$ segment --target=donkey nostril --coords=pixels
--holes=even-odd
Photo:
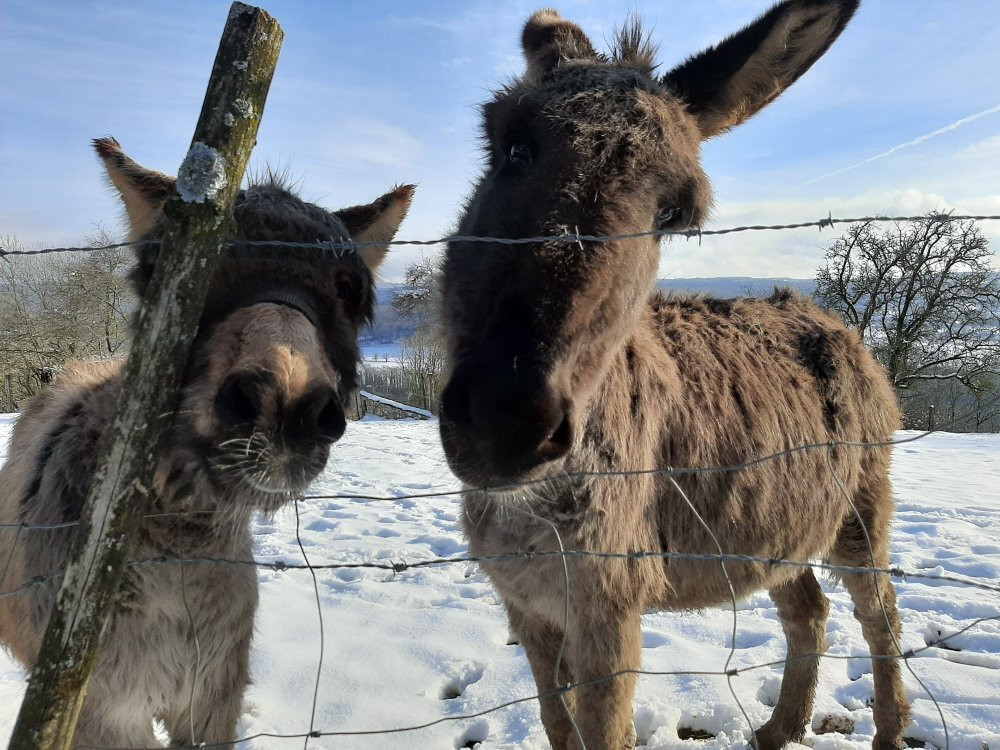
[[[568,411],[563,411],[561,421],[548,437],[543,440],[539,446],[536,453],[537,457],[542,460],[554,460],[563,456],[568,453],[573,441],[573,430]]]
[[[215,401],[215,411],[220,421],[228,426],[253,423],[258,419],[260,408],[260,396],[257,378],[249,374],[234,374],[227,378],[217,393]]]
[[[298,408],[299,420],[291,420],[291,424],[301,425],[295,431],[301,439],[335,442],[342,436],[346,428],[346,419],[337,391],[329,387],[321,386],[316,388],[303,398]]]
[[[343,409],[336,398],[331,398],[325,406],[317,413],[316,424],[320,438],[332,442],[339,440],[346,430],[346,418]]]

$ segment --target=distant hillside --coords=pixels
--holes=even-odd
[[[388,342],[397,341],[407,337],[413,333],[415,326],[413,322],[397,315],[391,304],[395,292],[401,285],[396,283],[382,282],[377,285],[376,292],[376,300],[373,323],[370,329],[361,331],[362,340],[381,342]]]
[[[664,291],[677,291],[702,294],[725,298],[744,296],[769,296],[776,287],[787,287],[807,295],[812,295],[815,289],[814,279],[733,277],[711,277],[709,278],[683,278],[658,280],[657,287]]]
[[[741,296],[769,296],[775,287],[788,287],[808,295],[813,293],[815,286],[814,279],[734,277],[715,277],[711,278],[693,278],[659,279],[656,285],[663,291],[676,291],[709,295],[725,298]],[[383,342],[397,341],[411,335],[415,327],[413,321],[397,316],[391,305],[393,295],[400,285],[393,283],[383,283],[378,286],[374,322],[370,330],[361,334],[366,341]]]

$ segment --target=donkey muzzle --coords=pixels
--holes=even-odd
[[[499,371],[477,367],[474,371],[456,372],[445,389],[442,399],[441,430],[446,455],[453,470],[462,480],[475,485],[503,483],[523,478],[535,469],[565,456],[573,445],[574,433],[569,401],[544,383],[538,383],[514,370]]]

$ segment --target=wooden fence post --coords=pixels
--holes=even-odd
[[[5,377],[6,409],[7,412],[13,412],[14,410],[12,391],[12,375],[6,372]]]
[[[186,365],[217,258],[232,229],[232,206],[255,142],[261,115],[284,35],[278,23],[264,11],[238,2],[231,6],[189,152],[179,170],[176,191],[164,207],[168,221],[151,280],[140,310],[133,344],[123,372],[122,402],[100,441],[98,462],[78,529],[75,544],[9,746],[10,750],[63,750],[70,746],[101,636],[113,612],[117,592],[125,570],[130,536],[135,530],[152,483],[153,458],[172,418],[180,378]]]

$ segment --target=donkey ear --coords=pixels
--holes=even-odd
[[[133,241],[142,237],[153,227],[166,200],[173,192],[175,179],[160,172],[144,168],[125,155],[116,139],[108,137],[93,140],[93,146],[104,164],[110,182],[118,191],[122,199],[130,225],[129,240]]]
[[[822,56],[842,31],[858,7],[860,0],[787,0],[778,4],[752,24],[718,44],[691,58],[664,76],[663,83],[685,102],[696,119],[703,138],[715,136],[745,121],[774,99],[794,82]]]
[[[589,39],[579,26],[562,18],[554,9],[542,9],[533,14],[526,23],[522,35],[522,44],[527,64],[525,78],[531,82],[536,82],[545,72],[554,68],[563,60],[586,59],[596,59],[597,53]]]
[[[352,240],[357,243],[387,243],[383,244],[366,244],[359,249],[363,260],[370,270],[374,273],[382,263],[388,251],[388,242],[393,239],[410,206],[416,185],[403,185],[395,188],[370,204],[347,208],[334,212],[344,224]]]

